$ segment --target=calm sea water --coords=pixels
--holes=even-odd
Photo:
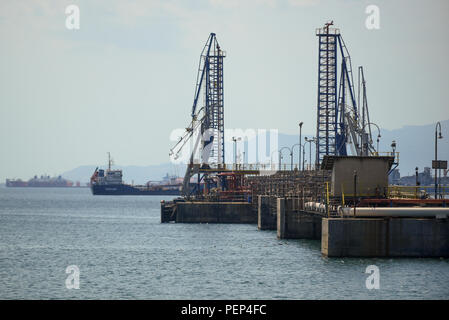
[[[256,225],[184,224],[160,224],[159,200],[169,197],[145,196],[92,196],[89,189],[0,188],[0,299],[449,299],[449,259],[333,259],[321,257],[319,241],[295,240],[277,240],[275,231],[258,231]],[[367,290],[365,285],[367,265],[378,265],[380,272],[380,289]],[[80,268],[80,286],[79,290],[66,288],[66,268],[71,264]]]

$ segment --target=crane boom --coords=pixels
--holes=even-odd
[[[201,166],[218,167],[224,165],[224,102],[223,79],[223,59],[226,55],[221,49],[215,34],[211,32],[201,53],[198,68],[193,102],[191,114],[192,119],[184,134],[170,151],[170,155],[176,159],[181,151],[194,134],[198,134],[191,153],[183,184],[183,194],[188,196],[190,193],[190,180],[192,176],[198,172],[197,168]],[[198,109],[199,101],[202,95],[204,98],[204,103],[202,107]],[[199,163],[195,164],[196,154],[199,153],[198,157]]]

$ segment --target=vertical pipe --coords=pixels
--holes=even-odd
[[[299,155],[298,170],[301,170],[301,146],[302,148],[301,144],[302,136],[301,138],[302,132],[302,128],[303,122],[300,122],[299,125],[300,129],[299,142]]]
[[[354,215],[356,215],[357,201],[357,173],[355,170],[354,177]]]
[[[304,169],[305,165],[305,143],[303,147],[302,150],[303,148],[302,161],[302,169],[304,172],[305,167]]]
[[[291,158],[291,171],[293,171],[293,151],[292,149],[290,154]]]
[[[309,140],[309,165],[311,170],[312,170],[311,155],[311,142],[313,141]]]
[[[415,181],[416,179],[415,184],[416,184],[415,189],[415,198],[418,198],[418,188],[419,184],[418,179],[418,167],[416,167],[415,170]]]
[[[435,129],[435,166],[434,189],[435,189],[434,191],[435,199],[437,199],[437,165],[437,130],[438,122],[437,125]]]

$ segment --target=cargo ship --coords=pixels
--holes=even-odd
[[[37,175],[28,181],[24,181],[20,179],[6,179],[5,187],[59,187],[57,188],[64,187],[73,187],[73,182],[65,179],[60,176],[56,177],[51,177],[47,175],[43,175],[39,177]]]
[[[182,178],[167,176],[160,182],[147,182],[146,185],[132,185],[124,183],[122,178],[123,176],[122,170],[115,170],[111,169],[112,161],[109,153],[108,158],[108,169],[104,170],[97,167],[94,172],[90,180],[90,186],[93,195],[181,195]]]

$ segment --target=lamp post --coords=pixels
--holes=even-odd
[[[278,168],[279,172],[281,170],[282,158],[282,154],[278,149],[279,156],[278,154],[279,158]]]
[[[441,126],[440,122],[437,122],[435,129],[435,199],[437,199],[437,191],[438,187],[437,174],[437,152],[437,143],[438,139],[442,139],[443,138],[441,134]],[[438,130],[439,128],[439,135],[437,135]]]
[[[293,155],[292,150],[288,147],[283,147],[279,150],[280,156],[280,160],[279,167],[281,167],[282,151],[282,150],[287,149],[290,151],[291,161],[291,167],[293,164]]]
[[[418,179],[419,175],[418,171],[418,167],[416,167],[415,170],[416,184],[416,186],[419,186],[420,184]]]
[[[290,150],[291,164],[291,170],[293,170],[293,150]]]
[[[301,151],[301,144],[297,144],[299,143],[292,145],[291,149],[292,155],[293,158],[293,154],[294,148],[295,146],[299,146],[299,154]],[[302,164],[298,163],[298,170],[301,170],[301,165]],[[293,163],[292,166],[293,168]],[[299,158],[300,160],[300,157]]]
[[[303,149],[302,156],[302,169],[304,172],[305,164],[305,147],[307,142],[306,141],[303,145],[302,143],[302,151]]]
[[[381,138],[380,131],[377,137],[377,144],[376,151],[378,157],[379,154],[379,146],[380,136]]]
[[[393,140],[391,145],[392,149],[392,156],[396,157],[395,156],[395,154],[396,146],[397,146],[395,140]]]
[[[299,135],[299,155],[298,159],[299,157],[298,166],[298,170],[301,170],[301,149],[302,133],[302,128],[303,122],[300,122],[299,125],[300,134]],[[292,149],[293,151],[293,146]]]
[[[306,142],[304,142],[304,144],[302,146],[302,151],[303,149],[302,156],[302,169],[304,172],[305,168],[305,160],[306,146]]]
[[[232,139],[234,143],[234,163],[237,164],[237,141],[240,141],[241,139],[241,137],[232,137]]]
[[[309,140],[306,136],[305,138],[305,140],[308,144],[309,142],[309,163],[310,169],[312,168],[311,155],[311,143],[314,142],[316,143],[316,138],[314,137],[310,139]]]
[[[305,139],[305,144],[309,142],[309,147],[310,145],[310,139],[309,141],[308,137],[303,138]],[[309,165],[310,167],[311,159],[311,154],[309,154]],[[309,149],[309,153],[311,153],[311,146]]]

